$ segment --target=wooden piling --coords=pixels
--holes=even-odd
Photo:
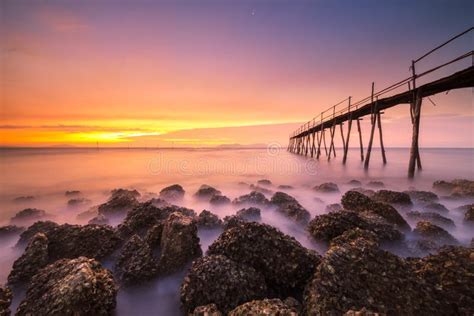
[[[419,163],[421,167],[421,161],[419,153],[419,141],[418,143],[419,133],[420,119],[422,100],[421,93],[418,92],[414,95],[416,96],[413,103],[413,110],[414,118],[413,123],[412,140],[410,152],[410,158],[409,162],[408,175],[410,179],[414,177],[416,161],[420,161]]]
[[[369,142],[365,159],[364,168],[367,170],[369,166],[370,159],[372,147],[374,133],[377,116],[375,114],[377,110],[377,103],[374,103],[374,81],[372,84],[371,103],[372,101],[371,120],[371,132],[369,140]]]
[[[348,100],[348,112],[350,113],[349,118],[348,124],[348,128],[346,140],[344,148],[343,163],[344,164],[346,163],[348,151],[350,135],[351,131],[352,123],[352,113],[350,112],[351,104],[351,97],[349,97]]]
[[[381,121],[381,115],[379,110],[377,113],[377,119],[379,132],[381,151],[384,165],[385,164],[387,163],[385,151],[384,147],[382,130]]]

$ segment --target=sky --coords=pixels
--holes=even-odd
[[[275,143],[285,146],[292,131],[330,106],[351,95],[354,101],[368,96],[373,80],[377,90],[409,76],[410,61],[451,37],[474,25],[474,2],[457,0],[381,1],[372,0],[292,1],[269,0],[251,1],[222,0],[218,1],[110,1],[72,0],[48,1],[0,0],[0,146],[57,146],[192,147],[225,145],[262,146]],[[420,141],[422,147],[474,147],[473,89],[464,89],[434,96],[424,101]],[[408,106],[403,105],[386,111],[382,117],[386,146],[405,147],[410,146],[411,130]],[[474,48],[474,36],[473,31],[416,66],[421,71],[454,58]],[[471,65],[470,59],[434,73],[432,78],[439,78]],[[370,131],[364,121],[365,138]]]

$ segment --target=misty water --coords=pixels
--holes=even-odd
[[[222,217],[233,214],[240,208],[232,205],[215,207],[206,202],[196,200],[193,195],[202,184],[214,186],[231,199],[250,192],[249,184],[254,184],[261,179],[270,179],[273,184],[266,188],[275,192],[281,190],[293,196],[314,216],[325,212],[325,205],[340,202],[341,194],[353,187],[346,183],[354,178],[364,185],[373,180],[383,181],[385,188],[399,191],[415,188],[419,190],[431,190],[433,181],[459,178],[474,179],[474,149],[424,149],[421,153],[423,171],[418,173],[413,181],[406,177],[409,149],[387,149],[388,164],[383,166],[379,150],[373,152],[370,168],[366,173],[360,160],[359,149],[350,149],[347,165],[341,163],[341,151],[329,162],[324,155],[319,161],[289,153],[277,146],[262,149],[7,149],[1,150],[0,165],[2,176],[0,180],[0,225],[6,225],[18,211],[30,207],[46,210],[52,220],[58,223],[86,224],[88,219],[78,220],[76,216],[94,206],[107,201],[113,188],[138,189],[144,201],[155,196],[163,188],[172,184],[181,184],[186,191],[185,199],[175,204],[194,209],[198,214],[206,208]],[[181,314],[179,307],[179,288],[186,269],[174,275],[157,279],[140,287],[120,289],[117,299],[117,315],[170,315]],[[285,233],[295,237],[300,243],[321,253],[325,252],[325,246],[312,240],[302,227],[270,210],[262,210],[262,221],[278,228]],[[468,244],[474,234],[463,223],[463,214],[453,209],[473,201],[440,198],[440,202],[451,210],[448,215],[457,225],[449,232],[463,244]],[[16,243],[15,239],[3,242],[0,246],[0,284],[5,283],[13,262],[22,252],[13,248]],[[199,230],[203,253],[220,234],[221,230]],[[64,195],[67,190],[81,190],[80,197],[88,199],[89,203],[73,207],[68,206],[69,197]],[[311,188],[325,182],[335,182],[339,187],[341,192],[334,194],[317,193]],[[14,311],[22,297],[22,293],[15,293],[12,309]],[[33,196],[31,200],[19,203],[12,200],[20,196]],[[290,185],[294,189],[280,190],[277,185]],[[110,269],[114,266],[109,262],[102,262]],[[121,219],[116,219],[112,224],[117,225]]]

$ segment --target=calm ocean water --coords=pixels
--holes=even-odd
[[[0,225],[6,224],[15,213],[26,207],[34,207],[45,210],[54,216],[54,221],[84,224],[76,219],[77,214],[106,201],[113,188],[133,188],[148,196],[158,193],[163,187],[176,183],[182,185],[188,194],[180,204],[193,209],[198,213],[205,208],[222,216],[233,214],[237,210],[232,207],[213,208],[207,203],[196,201],[191,195],[203,184],[215,186],[231,199],[250,192],[249,187],[238,182],[255,183],[260,179],[270,179],[273,183],[272,191],[279,185],[292,185],[294,189],[287,192],[295,197],[314,215],[324,213],[325,204],[339,202],[342,193],[350,188],[346,183],[353,178],[365,183],[372,180],[384,181],[386,188],[397,190],[405,190],[411,187],[422,190],[430,190],[433,182],[440,179],[449,180],[460,178],[474,179],[474,149],[422,149],[421,154],[424,169],[412,180],[406,179],[409,149],[387,149],[388,165],[382,165],[380,152],[376,149],[372,154],[371,166],[368,172],[364,171],[358,149],[350,149],[348,163],[344,166],[341,162],[341,150],[337,152],[337,157],[329,161],[323,156],[319,161],[291,154],[277,146],[264,149],[53,149],[4,149],[0,151],[0,166],[2,176],[0,180]],[[175,276],[161,279],[145,288],[121,291],[118,298],[118,314],[148,315],[151,311],[168,315],[179,314],[178,289],[183,272]],[[321,246],[309,239],[303,229],[276,215],[263,212],[263,221],[271,224],[298,239],[303,245],[324,252]],[[12,244],[0,246],[0,283],[5,282],[12,263],[19,254],[11,249]],[[91,201],[88,205],[71,208],[67,205],[66,190],[80,190],[83,196]],[[459,226],[450,233],[465,243],[474,236],[461,226],[462,215],[450,211],[450,216]],[[315,185],[329,181],[337,183],[341,190],[340,194],[318,194],[310,189]],[[201,242],[204,252],[220,232],[200,232]],[[34,200],[22,204],[14,203],[13,199],[20,196],[33,196]],[[464,201],[441,200],[449,209],[461,205]],[[315,197],[321,198],[325,203],[316,202]]]

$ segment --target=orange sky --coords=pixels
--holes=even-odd
[[[376,29],[377,21],[347,20],[345,14],[333,19],[350,25],[327,25],[326,11],[339,12],[338,8],[307,3],[270,6],[267,2],[258,1],[239,4],[210,2],[205,5],[194,3],[157,5],[148,3],[119,5],[108,1],[97,3],[87,1],[80,7],[78,1],[53,2],[47,5],[29,1],[2,1],[1,40],[1,99],[0,146],[95,146],[98,141],[101,146],[208,146],[224,144],[265,144],[272,142],[286,144],[288,134],[302,122],[308,120],[330,105],[350,95],[356,100],[366,96],[373,80],[381,88],[408,75],[408,61],[469,25],[469,19],[458,15],[473,6],[467,2],[452,13],[458,18],[447,21],[452,25],[442,30],[431,30],[443,8],[418,18],[426,23],[417,33],[406,36],[403,43],[413,44],[401,49],[399,33],[387,34],[399,21],[400,16],[410,22],[410,16],[404,11],[397,17],[390,6],[386,8],[368,2],[388,25]],[[472,89],[465,89],[433,97],[437,107],[428,102],[424,109],[422,146],[473,147]],[[410,131],[407,106],[387,112],[384,119],[386,130],[408,129],[405,134],[386,132],[388,146],[409,146]],[[464,51],[467,46],[462,43],[436,57],[438,62]],[[436,133],[438,124],[443,124],[451,131],[461,131],[458,136]],[[361,18],[368,13],[355,7],[352,14]],[[383,33],[392,40],[380,38]],[[470,36],[466,45],[474,42]]]

